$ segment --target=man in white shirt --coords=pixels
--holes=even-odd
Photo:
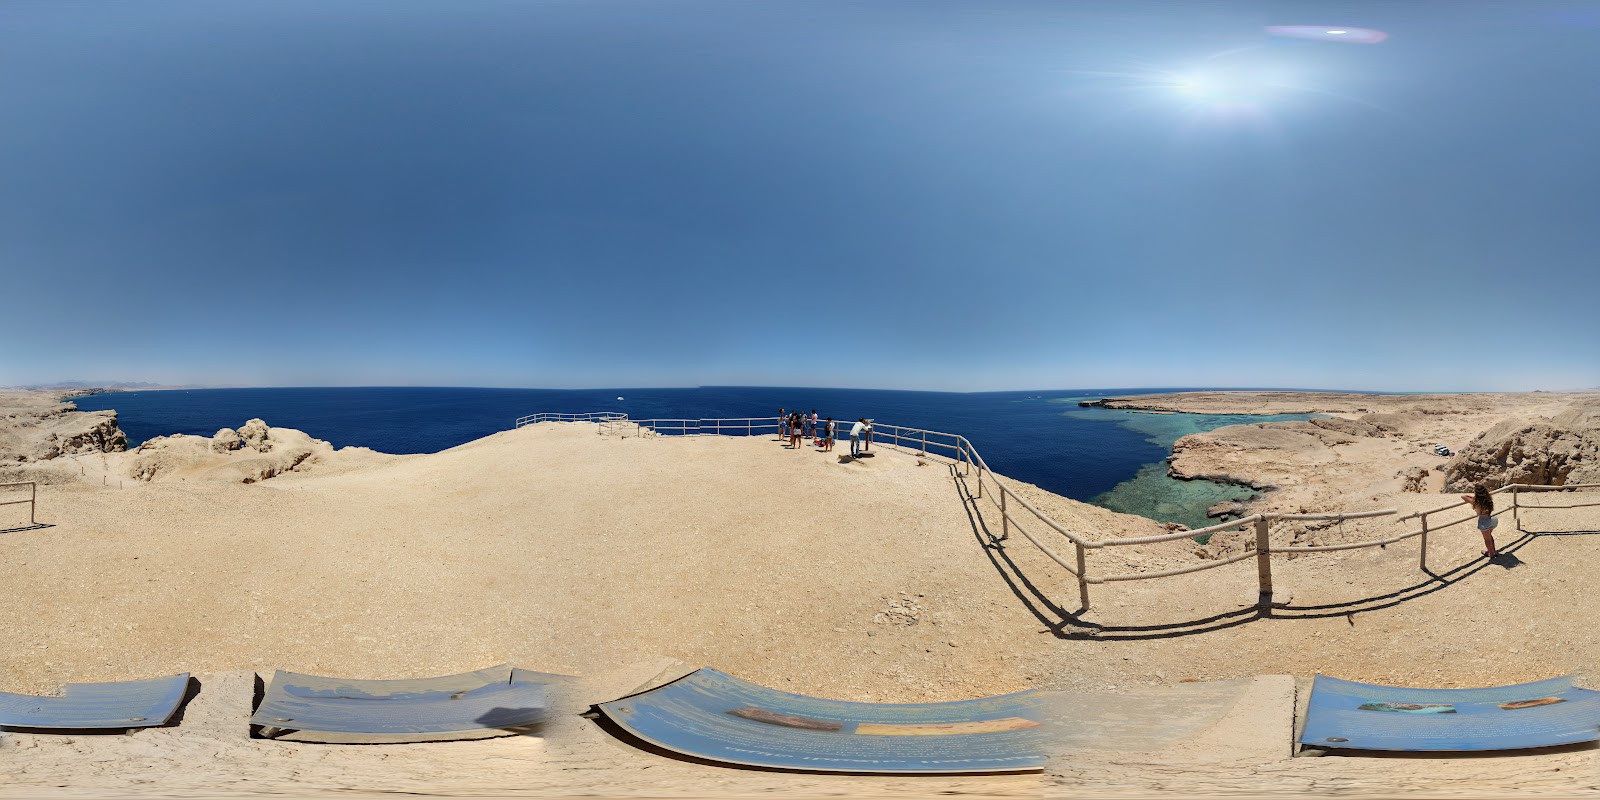
[[[852,458],[858,457],[860,452],[859,446],[861,437],[866,425],[865,418],[858,418],[858,420],[852,427],[849,433],[851,454]]]

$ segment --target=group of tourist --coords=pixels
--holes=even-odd
[[[830,416],[821,419],[814,408],[808,414],[780,408],[778,415],[780,439],[786,439],[792,449],[799,449],[803,440],[814,439],[814,445],[822,452],[832,452],[837,436],[837,422]],[[872,426],[870,421],[864,418],[858,418],[849,431],[851,457],[855,458],[869,451],[872,438]]]

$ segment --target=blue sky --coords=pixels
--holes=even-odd
[[[1600,6],[1583,2],[1089,2],[720,1],[40,2],[9,0],[0,7],[0,263],[6,290],[0,385],[83,379],[231,385],[465,385],[533,387],[799,385],[970,390],[1108,386],[1241,385],[1410,390],[1516,390],[1600,387],[1600,155],[1593,77],[1600,73]],[[1378,45],[1267,36],[1267,25],[1357,26],[1389,34]]]

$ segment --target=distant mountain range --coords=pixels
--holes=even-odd
[[[185,385],[181,386],[151,382],[99,382],[75,380],[47,384],[25,385],[5,387],[0,388],[13,391],[52,391],[82,389],[130,390],[158,388],[206,388],[201,386]]]

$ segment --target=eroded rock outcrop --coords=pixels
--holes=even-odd
[[[245,446],[260,452],[269,452],[272,448],[270,437],[270,428],[264,421],[258,418],[253,418],[239,428],[238,433]]]
[[[211,448],[214,452],[227,453],[241,449],[244,445],[244,440],[237,432],[230,428],[222,428],[212,437]]]
[[[1600,403],[1589,402],[1575,406],[1550,418],[1511,419],[1500,422],[1478,436],[1456,454],[1445,466],[1447,491],[1464,492],[1481,483],[1492,489],[1514,483],[1538,485],[1559,485],[1600,482]]]
[[[0,463],[23,463],[47,461],[66,455],[120,452],[126,449],[126,435],[118,426],[115,411],[79,412],[75,404],[58,402],[54,394],[36,392],[0,394]]]
[[[178,434],[154,438],[143,443],[135,452],[125,472],[129,477],[144,481],[175,479],[217,480],[249,484],[268,479],[290,472],[305,470],[336,454],[332,445],[298,430],[270,427],[262,419],[251,419],[237,430],[223,428],[212,438]]]

